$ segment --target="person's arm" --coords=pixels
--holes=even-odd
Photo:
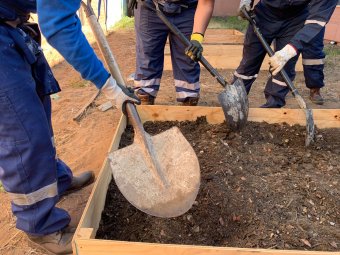
[[[202,43],[204,39],[204,35],[207,28],[213,12],[215,0],[199,0],[195,15],[194,21],[193,32],[191,36],[191,45],[187,48],[185,53],[189,56],[192,60],[197,61],[199,60],[202,54],[203,50]]]
[[[303,44],[310,43],[317,34],[323,29],[330,19],[334,11],[337,4],[338,0],[312,0],[309,6],[309,14],[305,23],[305,24],[301,30],[297,32],[290,42],[281,50],[275,53],[275,55],[269,59],[270,70],[274,76],[275,75],[280,72],[288,61],[299,53],[300,53],[303,48]]]
[[[101,61],[97,57],[82,31],[81,23],[76,13],[80,7],[81,0],[37,0],[37,10],[40,28],[50,45],[54,47],[65,59],[69,63],[81,74],[83,78],[92,82],[100,89],[108,79],[110,75],[105,69]]]
[[[80,6],[81,0],[37,0],[37,11],[40,27],[42,32],[48,41],[65,59],[69,63],[81,74],[84,79],[89,80],[95,84],[97,88],[101,90],[107,98],[113,100],[118,109],[122,109],[126,101],[137,103],[141,102],[136,98],[132,92],[121,86],[115,80],[104,67],[102,63],[97,57],[93,49],[90,45],[82,31],[80,21],[76,13]]]

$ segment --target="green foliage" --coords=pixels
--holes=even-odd
[[[113,28],[115,30],[125,30],[134,29],[134,19],[135,18],[131,17],[124,16],[121,20],[116,23]]]
[[[336,45],[333,45],[330,44],[326,45],[324,49],[325,53],[328,57],[333,57],[340,56],[340,46]]]
[[[244,20],[239,20],[238,17],[234,16],[229,16],[231,17],[213,17],[210,21],[208,28],[212,28],[229,29],[234,29],[243,32],[245,32],[248,25],[248,22]]]

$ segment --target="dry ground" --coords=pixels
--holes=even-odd
[[[52,68],[64,91],[58,94],[59,98],[53,100],[53,122],[59,157],[68,163],[76,174],[86,169],[91,169],[98,173],[107,151],[119,117],[119,113],[112,109],[104,113],[93,107],[79,124],[71,120],[74,115],[97,90],[91,84],[82,80],[80,76],[67,63],[62,63]],[[25,235],[15,228],[15,220],[11,213],[9,200],[5,193],[0,193],[0,208],[1,212],[0,217],[0,254],[7,255],[24,255],[33,254],[40,255],[45,253],[29,247]],[[134,31],[120,31],[110,35],[109,40],[125,77],[134,71],[135,55],[134,42]],[[339,56],[328,59],[326,70],[326,79],[327,87],[322,91],[327,101],[323,108],[340,108],[340,87]],[[204,69],[202,75],[202,94],[200,105],[217,105],[216,93],[222,89],[217,85]],[[71,195],[61,201],[61,206],[76,213],[80,216],[85,205],[92,186]],[[164,73],[160,94],[156,101],[157,104],[175,104],[175,92],[171,72]],[[263,103],[263,90],[267,74],[262,72],[253,89],[250,96],[250,107],[257,107]],[[304,87],[303,74],[299,73],[296,80],[296,84],[301,90],[302,95],[306,98],[308,92]],[[296,108],[297,104],[289,95],[287,107]],[[221,70],[227,77],[231,77],[232,70]],[[105,98],[98,98],[97,104],[105,102]],[[317,106],[309,104],[312,108]]]

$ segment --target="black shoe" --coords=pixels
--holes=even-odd
[[[74,233],[69,231],[62,230],[48,235],[40,236],[35,236],[27,234],[29,240],[31,245],[40,248],[53,254],[72,254],[72,240]]]
[[[190,98],[186,98],[182,103],[183,106],[196,106],[198,105],[199,97],[194,97],[196,98],[188,97]]]
[[[310,99],[313,103],[318,105],[322,105],[324,104],[324,100],[320,93],[320,88],[313,88],[315,89],[310,89]]]
[[[61,195],[67,195],[79,190],[93,183],[95,179],[95,176],[93,171],[86,171],[84,172],[78,176],[73,176],[73,178],[70,187]]]

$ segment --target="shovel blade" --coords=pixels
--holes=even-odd
[[[189,210],[194,202],[198,193],[200,182],[200,169],[198,159],[193,149],[177,127],[171,129],[152,137],[148,137],[152,144],[155,153],[154,157],[159,163],[162,172],[166,181],[167,185],[160,185],[151,172],[143,156],[140,151],[140,145],[136,142],[129,146],[114,152],[109,155],[111,169],[116,183],[120,191],[129,202],[141,211],[154,216],[165,218],[175,217],[183,214]]]
[[[235,131],[239,130],[243,128],[247,122],[249,107],[248,97],[244,86],[242,80],[237,79],[234,84],[228,85],[225,88],[218,96],[218,99],[223,110],[228,127],[231,131]]]

